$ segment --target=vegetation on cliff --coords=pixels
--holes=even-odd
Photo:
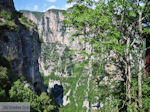
[[[50,9],[47,11],[51,12],[56,13],[62,12],[60,13],[65,13],[67,11],[63,10],[55,9]]]
[[[30,11],[24,10],[20,10],[21,13],[32,13],[39,21],[41,19],[44,14],[43,12]]]
[[[12,16],[12,14],[4,10],[1,10],[0,13],[0,28],[3,28],[0,30],[4,29],[13,30],[11,31],[16,31],[18,26],[17,26],[15,22],[15,18]]]
[[[51,63],[56,66],[50,70],[53,72],[47,76],[42,75],[45,85],[49,87],[50,80],[58,81],[63,88],[62,93],[62,99],[64,100],[63,96],[70,92],[66,98],[70,103],[63,102],[63,105],[59,104],[59,112],[83,112],[87,111],[96,112],[150,112],[150,79],[149,72],[144,76],[144,60],[145,56],[143,55],[149,46],[145,49],[145,41],[149,41],[148,37],[150,33],[149,25],[150,21],[150,2],[146,0],[139,1],[123,0],[68,0],[68,3],[73,3],[74,5],[72,8],[68,9],[66,14],[65,26],[73,28],[76,30],[75,34],[72,34],[73,38],[70,39],[71,42],[74,41],[74,37],[83,37],[81,41],[90,44],[92,49],[87,52],[85,48],[78,52],[83,55],[84,59],[79,61],[72,61],[74,53],[68,47],[56,42],[52,43],[46,46],[41,37],[38,41],[43,44],[42,47],[43,47],[42,58],[45,64],[44,69],[47,70],[51,67]],[[31,111],[47,112],[51,111],[54,112],[58,111],[55,103],[56,97],[51,96],[52,87],[49,94],[44,92],[37,95],[34,92],[31,85],[26,81],[24,77],[20,77],[11,71],[11,62],[10,57],[0,55],[0,101],[25,102],[31,102]],[[14,15],[5,11],[0,11],[0,35],[3,35],[3,31],[17,31],[18,23],[28,29],[31,27],[36,27],[36,24],[26,18],[20,13],[14,13]],[[39,20],[43,15],[43,13],[37,12],[32,12]],[[56,9],[52,9],[48,11],[51,11],[55,13],[61,12],[65,13],[65,11],[61,11]],[[60,48],[64,48],[62,53],[59,52]],[[55,96],[60,96],[59,92],[55,94]],[[7,37],[2,41],[7,42]],[[24,13],[29,11],[20,11]]]
[[[11,62],[6,58],[2,56],[1,55],[0,70],[0,102],[30,102],[31,106],[31,112],[36,112],[34,111],[43,112],[47,112],[51,111],[52,112],[56,110],[57,109],[55,105],[56,105],[55,101],[52,96],[51,98],[49,94],[48,96],[47,93],[43,92],[39,95],[41,96],[36,95],[29,87],[31,87],[29,83],[27,83],[27,82],[23,76],[19,77],[16,73],[11,71],[11,69],[9,67]]]
[[[26,87],[25,86],[22,81],[18,80],[17,80],[11,88],[9,92],[10,96],[10,101],[17,102],[30,102],[31,110],[31,112],[47,112],[55,110],[56,106],[55,108],[54,103],[52,103],[52,99],[49,98],[51,97],[47,96],[47,93],[43,92],[42,92],[40,96],[39,96],[34,93],[33,92],[33,91]]]
[[[93,67],[95,71],[93,71],[93,75],[95,74],[97,81],[97,86],[99,86],[99,95],[100,93],[99,99],[102,104],[103,102],[103,107],[98,110],[104,112],[110,111],[113,112],[119,111],[124,112],[150,111],[149,107],[150,103],[148,102],[148,98],[150,98],[150,94],[147,94],[147,91],[149,91],[148,83],[149,81],[149,77],[146,81],[144,78],[144,64],[143,55],[146,49],[143,49],[145,38],[145,34],[149,34],[149,22],[150,14],[149,10],[150,2],[146,0],[140,1],[122,0],[124,1],[112,0],[100,0],[96,1],[90,0],[80,0],[76,1],[72,0],[68,0],[68,3],[72,3],[76,5],[69,9],[66,15],[67,20],[65,22],[77,30],[78,30],[79,35],[85,36],[84,40],[92,45],[93,51],[91,54],[86,53],[89,58],[93,63]],[[112,66],[114,64],[118,71],[108,74],[106,70],[106,66]],[[116,77],[120,76],[121,77],[118,81]],[[103,79],[103,77],[105,81],[102,85]],[[143,92],[146,91],[146,94]]]
[[[28,83],[26,79],[22,76],[19,76],[22,74],[17,74],[15,70],[12,67],[14,63],[11,56],[6,56],[10,54],[6,51],[10,49],[5,49],[7,50],[0,49],[0,102],[30,102],[31,110],[33,112],[37,111],[40,112],[52,112],[57,110],[56,104],[52,96],[51,96],[45,92],[39,93],[34,88],[32,84]],[[13,33],[15,34],[19,32],[19,30],[23,30],[22,28],[18,29],[19,26],[25,28],[29,30],[29,28],[34,27],[36,28],[35,24],[33,24],[33,22],[27,20],[21,13],[17,12],[8,12],[4,10],[3,10],[1,11],[0,12],[0,42],[2,42],[4,44],[8,45],[10,36],[9,39],[5,34],[9,32],[10,33],[13,35]],[[19,35],[18,33],[17,37]]]

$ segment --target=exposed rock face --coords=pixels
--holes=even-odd
[[[10,63],[10,69],[15,72],[19,75],[21,75],[25,76],[27,80],[33,84],[35,89],[38,88],[42,89],[43,92],[43,88],[42,79],[40,75],[39,68],[38,59],[40,55],[41,51],[41,45],[39,40],[39,36],[37,32],[36,31],[36,27],[30,26],[30,28],[28,28],[24,25],[18,20],[16,18],[15,23],[17,27],[14,31],[7,29],[6,30],[4,25],[2,30],[1,28],[0,35],[0,55],[4,57],[8,57],[6,58],[9,59]],[[0,3],[0,9],[2,9],[8,11],[12,14],[15,13],[11,11],[15,11],[13,0],[1,0]],[[5,21],[5,18],[4,19]]]
[[[15,11],[13,0],[0,0],[0,10],[4,10],[11,11],[9,12]]]
[[[84,42],[80,44],[79,43],[79,39],[83,37],[78,38],[74,38],[74,41],[71,41],[70,38],[73,33],[75,33],[75,30],[70,28],[67,28],[63,23],[64,18],[63,11],[54,11],[56,12],[50,10],[46,12],[45,12],[38,25],[38,26],[40,37],[42,37],[44,41],[44,43],[48,44],[51,43],[55,43],[57,42],[65,46],[67,46],[71,49],[77,49],[79,50],[85,48],[85,44]]]
[[[87,51],[87,53],[91,53],[91,46],[88,44],[84,42],[80,42],[81,37],[70,38],[72,34],[76,33],[75,29],[69,28],[68,28],[64,25],[63,20],[64,20],[63,11],[59,10],[50,10],[45,12],[44,12],[40,18],[40,19],[36,17],[35,12],[26,12],[25,10],[24,14],[28,19],[34,21],[38,26],[38,30],[40,37],[43,41],[41,49],[41,55],[39,60],[40,66],[40,72],[42,73],[46,76],[50,76],[49,85],[48,85],[50,90],[54,89],[58,92],[53,91],[56,96],[56,99],[58,104],[62,104],[65,106],[70,104],[73,103],[73,107],[74,106],[78,108],[80,105],[80,108],[84,107],[84,100],[86,100],[89,102],[88,96],[90,95],[89,92],[91,86],[90,85],[92,79],[91,77],[91,73],[89,73],[89,69],[92,69],[88,67],[87,68],[84,72],[84,74],[82,74],[82,70],[85,69],[78,69],[75,67],[77,62],[83,61],[84,60],[89,58],[85,57],[78,53],[78,51],[83,50]],[[80,99],[78,95],[81,91],[82,86],[83,88],[83,98]],[[63,86],[63,93],[58,89],[60,88],[56,88],[56,84],[59,87]],[[86,105],[88,106],[85,106],[89,111],[90,105]],[[72,49],[76,53],[70,53]],[[79,71],[78,75],[74,73]],[[81,102],[83,103],[81,106]]]
[[[74,41],[71,40],[71,35],[76,32],[75,30],[68,28],[63,24],[64,17],[63,14],[64,11],[60,10],[50,10],[44,13],[43,13],[40,19],[38,18],[37,20],[36,14],[35,16],[34,12],[24,12],[24,14],[28,19],[33,21],[38,24],[38,30],[40,38],[43,40],[42,49],[42,54],[39,60],[40,64],[40,71],[46,75],[46,76],[51,74],[53,70],[56,66],[60,66],[64,60],[61,58],[64,57],[66,58],[65,62],[67,63],[71,63],[71,61],[79,60],[83,60],[83,56],[82,56],[77,53],[75,54],[77,55],[65,57],[66,53],[69,54],[69,50],[75,50],[75,49],[79,50],[83,49],[90,50],[90,46],[87,44],[83,42],[79,42],[79,40],[83,37],[73,38]],[[67,69],[65,67],[65,73],[62,73],[58,71],[55,72],[61,76],[68,76],[72,73],[67,73]]]
[[[34,15],[35,14],[29,13],[25,13],[24,11],[24,16],[28,17],[28,19],[33,21],[37,24],[38,24],[38,20],[37,19]]]
[[[30,20],[31,20],[38,25],[38,32],[40,36],[40,40],[44,41],[43,42],[42,44],[41,55],[39,59],[40,68],[40,72],[44,74],[46,76],[50,76],[46,78],[50,78],[48,84],[48,90],[51,90],[54,94],[58,104],[60,104],[64,105],[69,110],[68,108],[71,107],[77,109],[81,108],[84,110],[75,110],[78,111],[84,111],[88,112],[92,110],[92,109],[95,110],[99,111],[96,109],[103,107],[103,103],[99,101],[99,95],[97,83],[94,76],[93,75],[94,70],[92,64],[93,61],[100,61],[101,59],[96,60],[94,56],[92,56],[89,60],[88,56],[84,56],[80,55],[77,51],[81,51],[82,50],[87,52],[85,53],[91,54],[92,52],[92,48],[89,44],[84,42],[80,42],[80,39],[82,39],[82,36],[73,38],[72,35],[73,34],[77,32],[73,28],[69,28],[64,25],[63,20],[64,20],[63,11],[53,9],[55,10],[50,10],[42,13],[34,12],[26,12],[28,11],[23,12],[26,17]],[[112,75],[117,72],[119,74],[121,74],[117,67],[114,64],[109,62],[105,68],[106,73],[103,75],[107,74]],[[105,84],[110,83],[111,86],[111,84],[112,83],[108,82],[108,77],[103,77],[103,81],[99,84]],[[88,65],[87,62],[82,69],[82,66],[78,67],[80,66],[75,63],[78,62],[83,62],[79,64],[82,64],[85,61],[89,61]],[[111,82],[115,80],[121,81],[123,79],[118,75],[117,77],[113,77],[111,81]],[[115,54],[113,53],[107,55],[112,58],[117,58]],[[74,50],[76,52],[74,54],[70,53],[71,50]]]

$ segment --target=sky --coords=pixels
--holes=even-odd
[[[19,10],[23,10],[38,11],[43,12],[49,9],[66,9],[72,6],[71,4],[67,4],[67,0],[14,0],[15,7],[19,12]]]

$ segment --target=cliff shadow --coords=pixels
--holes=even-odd
[[[51,88],[51,92],[54,97],[56,100],[58,105],[62,105],[63,103],[63,95],[64,89],[62,85],[55,84],[53,88]]]

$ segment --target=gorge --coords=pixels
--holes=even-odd
[[[39,88],[43,91],[48,91],[53,93],[58,104],[63,106],[64,111],[74,108],[78,111],[85,110],[89,108],[89,99],[88,101],[89,94],[94,96],[93,101],[93,106],[98,105],[94,103],[96,103],[97,97],[95,92],[90,90],[94,90],[92,84],[96,83],[93,82],[88,70],[89,68],[89,63],[84,69],[80,62],[84,60],[84,61],[88,60],[88,57],[84,58],[79,52],[81,50],[86,50],[91,53],[91,46],[84,42],[79,42],[82,37],[76,38],[70,38],[76,31],[71,28],[66,27],[64,23],[63,24],[65,10],[52,9],[45,12],[20,11],[27,19],[23,18],[19,18],[17,21],[14,17],[14,21],[16,25],[16,29],[14,30],[7,29],[5,25],[3,25],[4,29],[1,29],[0,46],[0,51],[1,57],[6,57],[10,61],[9,65],[11,70],[21,76],[23,75],[33,86],[34,91]],[[14,5],[12,0],[3,0],[0,2],[1,10],[5,10],[11,13],[17,13],[15,10]],[[49,87],[46,90],[45,86]],[[6,21],[1,19],[4,23]],[[82,93],[82,96],[78,96]]]
[[[33,112],[150,112],[150,52],[149,48],[150,44],[149,34],[150,36],[150,10],[149,12],[150,2],[146,0],[139,1],[127,0],[123,1],[113,0],[67,0],[65,4],[70,3],[71,7],[64,10],[50,8],[44,12],[26,10],[22,9],[17,11],[14,4],[14,0],[0,0],[0,102],[30,102],[30,111]],[[59,4],[64,2],[57,0],[38,0],[32,9],[37,10],[47,6],[45,3]],[[21,3],[20,0],[16,1],[20,4],[28,2],[27,6],[34,1],[25,1]]]
[[[89,57],[85,57],[79,53],[81,50],[85,50],[89,52],[90,54],[91,50],[91,46],[85,42],[81,42],[82,36],[72,38],[72,33],[73,35],[76,31],[72,28],[68,27],[66,27],[63,21],[64,19],[64,15],[65,11],[63,10],[51,9],[49,11],[43,12],[21,11],[27,18],[37,24],[40,39],[42,40],[41,47],[41,55],[39,61],[39,63],[40,71],[45,80],[46,80],[45,83],[48,87],[48,91],[53,91],[56,96],[56,97],[58,104],[62,104],[66,110],[70,109],[74,108],[78,111],[85,110],[89,108],[89,98],[88,100],[89,95],[94,97],[91,102],[94,108],[101,105],[98,101],[98,97],[96,95],[97,93],[92,85],[93,84],[95,85],[96,82],[92,81],[92,78],[89,73],[89,69],[91,69],[89,65],[89,63],[86,67],[82,67],[82,61],[87,61]],[[82,93],[82,98],[77,98],[79,97],[78,95]],[[89,91],[92,90],[92,92]]]

